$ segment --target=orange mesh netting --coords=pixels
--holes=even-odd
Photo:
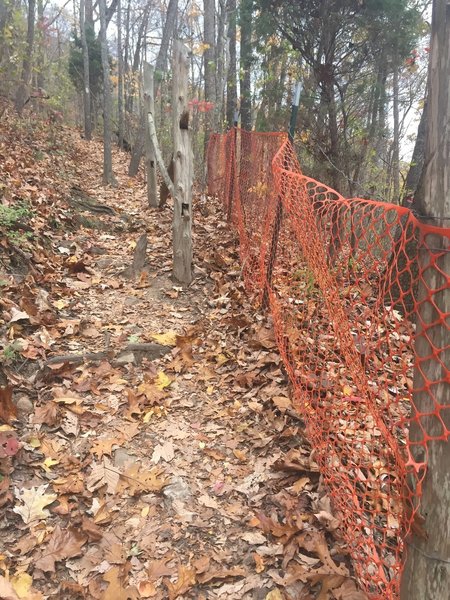
[[[245,285],[271,311],[280,352],[295,390],[295,401],[336,509],[340,512],[343,532],[353,559],[358,580],[371,598],[396,598],[398,594],[404,541],[417,514],[429,443],[449,439],[449,313],[445,313],[444,296],[449,289],[450,230],[421,224],[408,208],[362,199],[346,199],[330,188],[302,174],[292,146],[284,134],[250,133],[234,129],[226,134],[212,134],[208,154],[209,193],[220,195],[230,222],[238,232]],[[422,397],[426,411],[419,412],[412,399]]]

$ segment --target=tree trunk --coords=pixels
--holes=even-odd
[[[407,556],[401,589],[401,600],[447,600],[450,586],[450,443],[448,439],[450,428],[450,388],[448,378],[450,355],[448,318],[443,315],[450,313],[450,296],[448,288],[448,274],[450,270],[449,234],[435,230],[426,234],[424,246],[419,253],[420,275],[418,297],[418,314],[415,347],[414,407],[409,437],[415,462],[427,464],[420,505],[420,511],[425,520],[426,540],[414,533],[407,545]],[[433,217],[433,225],[443,225],[450,212],[450,103],[450,6],[447,0],[434,0],[431,33],[430,77],[428,127],[425,158],[423,213]]]
[[[397,204],[399,202],[400,190],[400,178],[399,143],[399,69],[397,63],[397,56],[395,56],[395,60],[393,76],[393,125],[394,125],[392,170],[393,190],[393,202]]]
[[[123,149],[124,135],[124,116],[123,93],[123,64],[122,41],[122,5],[121,0],[118,0],[117,9],[117,44],[118,66],[118,144],[121,149]]]
[[[158,207],[157,179],[155,155],[148,125],[148,113],[154,114],[154,67],[148,63],[144,61],[143,69],[144,97],[145,111],[147,115],[146,144],[146,160],[147,182],[147,194],[149,206],[154,207]]]
[[[226,119],[228,128],[233,127],[235,115],[235,111],[237,110],[237,80],[236,57],[236,0],[227,0],[227,7],[229,23],[227,36],[229,41],[229,61],[227,77],[226,106]]]
[[[84,118],[84,135],[86,140],[91,140],[92,136],[91,100],[90,87],[89,58],[89,51],[86,36],[86,18],[85,20],[86,7],[85,0],[80,0],[80,34],[82,47],[83,63],[83,96]]]
[[[424,161],[426,138],[426,134],[428,111],[428,101],[425,101],[418,128],[413,154],[403,190],[403,197],[402,204],[410,208],[414,211],[420,212],[418,208],[420,204],[420,200],[418,197],[419,184],[421,175],[423,169]]]
[[[227,12],[226,9],[226,0],[219,0],[220,11],[218,17],[216,51],[215,58],[217,67],[216,86],[215,97],[216,95],[215,120],[215,131],[217,131],[217,126],[219,125],[221,131],[224,120],[223,107],[225,80],[224,74],[225,64],[225,57],[224,53],[225,41],[225,28]]]
[[[188,71],[189,67],[188,50],[179,40],[175,40],[174,45],[173,78],[173,127],[174,149],[174,189],[173,240],[173,276],[175,280],[188,285],[192,280],[192,194],[193,172],[193,159],[191,143],[191,133],[189,128],[190,116],[188,104]]]
[[[37,59],[39,66],[37,74],[37,85],[38,89],[43,91],[45,87],[45,78],[46,68],[45,63],[46,59],[45,46],[45,37],[46,35],[45,28],[44,5],[43,0],[37,0],[37,7],[38,23],[37,27],[38,33]],[[40,109],[42,113],[42,106],[39,106]]]
[[[131,0],[128,0],[126,12],[125,23],[125,32],[124,55],[124,76],[125,80],[124,93],[124,97],[125,117],[128,111],[130,92],[129,70],[130,36],[130,20],[131,4]],[[129,135],[127,132],[127,136],[129,139]]]
[[[99,0],[100,24],[100,32],[101,52],[103,75],[103,83],[104,89],[103,94],[103,98],[104,150],[103,173],[103,183],[114,185],[116,184],[112,169],[111,131],[112,99],[109,62],[108,58],[107,37],[106,6],[106,0]]]
[[[36,0],[28,0],[27,34],[26,47],[25,54],[23,59],[21,81],[16,93],[15,103],[15,107],[20,116],[23,109],[29,98],[29,88],[31,80],[32,68],[32,61],[35,30],[35,14]]]
[[[205,101],[213,104],[213,109],[206,113],[205,125],[204,148],[204,159],[206,165],[206,156],[208,143],[210,134],[215,131],[216,127],[215,119],[216,105],[216,86],[215,35],[215,0],[204,0],[204,38],[205,50],[203,55],[204,63],[204,85]]]
[[[167,63],[167,57],[170,40],[172,36],[176,26],[178,7],[178,0],[169,0],[166,19],[163,30],[161,44],[155,64],[155,71],[156,77],[154,94],[155,98],[160,84],[161,73],[165,71]],[[128,171],[129,176],[135,176],[139,169],[140,162],[144,148],[145,134],[147,125],[145,112],[141,110],[141,116],[138,131],[136,138]]]
[[[240,95],[241,123],[243,129],[252,130],[252,113],[251,90],[251,76],[252,54],[252,24],[253,0],[241,0],[240,23],[241,40],[240,69]]]

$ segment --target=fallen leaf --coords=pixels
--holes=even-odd
[[[72,528],[63,530],[57,525],[52,534],[49,543],[43,548],[41,557],[36,561],[35,566],[45,572],[55,572],[55,562],[80,555],[82,551],[82,547],[87,541],[87,536],[83,533]]]
[[[144,492],[154,492],[159,491],[167,485],[168,481],[164,474],[164,472],[161,468],[157,467],[149,470],[141,467],[139,464],[135,463],[128,468],[121,476],[120,481],[120,491],[126,488],[131,496]]]
[[[267,542],[267,538],[260,532],[247,532],[241,536],[241,540],[242,539],[252,545],[259,545],[264,544]]]
[[[21,447],[17,439],[16,434],[12,431],[0,431],[0,459],[14,456],[18,451]]]
[[[13,323],[22,320],[30,320],[30,315],[29,315],[24,311],[20,311],[14,307],[11,307],[11,314],[12,316],[9,322],[9,323]]]
[[[16,593],[20,599],[27,599],[29,595],[31,588],[33,579],[28,573],[24,572],[19,574],[14,575],[11,579],[11,583]]]
[[[0,574],[0,596],[1,600],[20,600],[13,588],[11,583],[4,577]]]
[[[261,573],[265,570],[265,566],[263,557],[258,554],[256,552],[252,554],[252,555],[255,562],[255,570],[257,574]]]
[[[104,574],[103,580],[110,584],[101,597],[101,600],[137,600],[139,597],[138,593],[135,587],[124,587],[124,577],[121,570],[121,567],[113,567]]]
[[[177,333],[174,331],[169,331],[159,334],[151,334],[150,337],[156,342],[162,345],[169,346],[176,346],[177,342]]]
[[[155,384],[157,388],[161,391],[165,388],[171,385],[172,381],[164,372],[160,371],[155,379]]]
[[[175,450],[172,442],[168,441],[162,445],[158,444],[155,448],[152,455],[151,461],[156,464],[158,463],[161,458],[166,462],[170,462],[174,458],[175,454]]]
[[[271,398],[273,399],[272,400],[275,405],[282,413],[286,412],[286,410],[292,407],[292,403],[290,399],[288,397],[280,396],[275,396]]]
[[[156,596],[158,592],[156,588],[152,582],[148,581],[140,581],[137,587],[139,594],[140,598],[150,598]]]
[[[172,576],[174,573],[174,567],[168,567],[167,564],[171,559],[170,557],[164,557],[163,559],[151,561],[148,567],[147,574],[150,581],[156,581],[160,578],[166,576]]]
[[[22,502],[22,505],[13,507],[13,511],[21,516],[25,524],[30,524],[36,521],[45,519],[50,515],[49,511],[45,509],[46,506],[53,503],[57,498],[57,494],[46,494],[44,493],[48,486],[46,484],[33,488],[25,488],[21,490],[15,489],[15,497]]]
[[[223,569],[213,570],[203,574],[199,575],[198,579],[199,583],[203,584],[209,582],[213,580],[219,580],[237,577],[243,577],[248,573],[244,568],[236,566],[229,569]]]
[[[17,416],[17,410],[15,406],[12,401],[12,396],[13,388],[9,386],[5,387],[0,387],[0,418],[4,423],[8,423]]]
[[[121,474],[113,465],[109,460],[104,457],[102,463],[93,464],[92,470],[87,481],[87,489],[92,492],[106,485],[107,492],[110,494],[114,494]]]
[[[200,504],[209,508],[216,509],[218,509],[219,505],[217,501],[213,498],[206,494],[202,494],[204,495],[199,496],[198,500],[199,504]]]
[[[272,590],[266,595],[264,600],[284,600],[282,595],[279,589],[274,589],[276,590]]]
[[[186,592],[195,585],[196,581],[196,574],[194,569],[180,565],[179,564],[178,571],[178,578],[175,583],[171,583],[168,579],[165,579],[164,582],[167,588],[169,596],[169,600],[174,600]]]

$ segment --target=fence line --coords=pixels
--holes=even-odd
[[[384,600],[398,598],[405,540],[418,513],[418,503],[426,467],[427,445],[450,437],[443,412],[450,409],[449,344],[450,314],[445,311],[443,296],[450,288],[450,230],[420,223],[408,208],[358,198],[346,199],[327,186],[303,175],[292,146],[284,134],[247,132],[235,128],[227,133],[211,135],[208,151],[208,192],[221,198],[230,223],[238,233],[245,286],[271,312],[278,346],[294,388],[295,406],[305,422],[306,432],[342,523],[342,528],[360,584],[371,598]],[[414,392],[427,392],[428,411],[420,414],[413,402]],[[425,355],[414,355],[415,342],[419,337],[428,341]],[[424,285],[424,272],[433,270],[434,289]],[[418,317],[426,303],[433,317],[425,323]],[[446,341],[439,343],[438,327],[447,329]],[[426,378],[431,363],[435,369],[432,381]],[[407,436],[411,425],[415,432],[414,442]],[[445,243],[436,249],[436,234]]]

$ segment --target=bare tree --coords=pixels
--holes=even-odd
[[[31,80],[32,70],[32,61],[34,45],[35,27],[35,16],[36,0],[28,0],[27,32],[26,47],[22,65],[21,81],[16,92],[15,103],[15,108],[20,115],[29,98],[29,88]]]
[[[85,0],[80,0],[80,35],[82,47],[83,63],[83,94],[84,116],[84,134],[86,139],[91,141],[92,133],[91,103],[90,84],[89,57],[89,51],[86,36],[86,24],[85,15],[86,7]]]
[[[100,34],[103,80],[103,100],[104,147],[103,180],[104,184],[116,184],[112,168],[112,159],[111,136],[112,130],[111,126],[112,120],[112,96],[108,55],[107,40],[106,0],[99,0],[100,24]]]
[[[156,76],[154,95],[156,96],[158,90],[161,73],[165,71],[167,66],[167,59],[169,44],[176,26],[178,9],[178,0],[169,0],[166,18],[163,30],[160,47],[155,65]],[[141,111],[141,116],[135,144],[133,150],[128,172],[130,176],[135,176],[138,171],[140,162],[144,148],[144,144],[147,120],[145,111]]]
[[[204,0],[204,38],[205,50],[203,55],[204,61],[204,81],[205,101],[213,103],[213,109],[208,112],[205,122],[204,155],[206,158],[207,146],[211,132],[215,131],[216,127],[216,64],[215,55],[216,51],[215,44],[215,0]]]
[[[228,22],[228,32],[227,34],[229,42],[229,61],[227,77],[226,106],[226,115],[227,125],[230,129],[234,124],[235,112],[237,109],[237,80],[236,57],[236,0],[227,0]]]
[[[117,44],[118,66],[118,144],[121,149],[123,148],[124,134],[124,100],[123,95],[124,89],[124,83],[122,41],[122,4],[121,0],[118,0],[117,7]]]

